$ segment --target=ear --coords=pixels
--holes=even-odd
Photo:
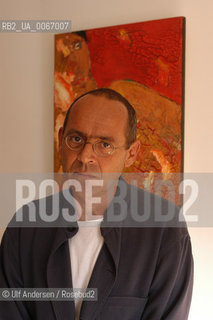
[[[58,132],[58,136],[59,146],[59,153],[60,155],[62,151],[62,147],[63,135],[63,127],[61,127]]]
[[[125,167],[128,167],[132,165],[136,159],[139,152],[140,148],[141,145],[139,140],[135,140],[137,141],[134,141],[131,145],[128,150],[127,155],[125,162]]]

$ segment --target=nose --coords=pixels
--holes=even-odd
[[[95,158],[95,154],[93,150],[92,144],[90,142],[86,142],[86,144],[85,144],[83,149],[78,153],[77,159],[83,163],[85,164],[89,163],[87,164],[94,164],[96,162]]]

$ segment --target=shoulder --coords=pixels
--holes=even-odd
[[[169,247],[178,242],[185,240],[190,241],[186,223],[183,220],[180,214],[180,208],[173,203],[164,198],[150,192],[129,184],[122,179],[122,183],[126,184],[127,192],[126,200],[127,204],[127,214],[124,223],[123,233],[127,236],[131,234],[133,238],[143,239],[147,242],[158,243],[164,244],[165,247]]]
[[[180,214],[180,208],[171,201],[169,201],[163,197],[157,195],[153,193],[137,187],[128,183],[122,178],[121,183],[126,187],[126,194],[125,199],[127,210],[128,210],[127,223],[132,223],[133,226],[146,227],[169,227],[186,228],[185,222]]]
[[[61,227],[65,227],[69,226],[72,222],[76,221],[76,212],[74,207],[74,203],[72,195],[69,189],[56,193],[43,198],[37,199],[26,204],[16,211],[8,226],[11,228],[38,228]]]

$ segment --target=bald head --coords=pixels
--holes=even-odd
[[[110,105],[112,106],[112,101],[116,101],[110,111],[108,107],[108,109],[102,110],[104,115],[105,110],[105,116],[103,117],[103,121],[102,125],[104,126],[104,121],[107,115],[108,119],[115,117],[116,112],[116,118],[120,121],[124,121],[124,132],[126,139],[126,145],[127,149],[136,139],[137,127],[137,122],[135,110],[127,100],[117,92],[111,89],[107,88],[101,88],[86,93],[74,101],[67,112],[64,123],[63,134],[64,134],[66,129],[67,123],[72,114],[71,110],[81,105],[80,102],[88,100],[86,97],[91,96],[102,97],[111,101]],[[101,99],[93,100],[93,104],[94,104],[99,100],[99,104],[96,107],[98,108],[92,107],[88,102],[86,108],[91,111],[89,112],[93,112],[92,115],[95,116],[95,113],[106,104],[100,103]],[[78,111],[81,112],[81,118],[85,115],[86,110],[85,108]]]

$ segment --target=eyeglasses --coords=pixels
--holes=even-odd
[[[82,151],[85,145],[87,144],[91,144],[94,152],[97,155],[101,157],[106,157],[112,154],[116,149],[125,148],[127,148],[125,146],[117,147],[116,147],[112,144],[104,140],[99,140],[94,143],[88,142],[86,138],[83,137],[75,134],[72,134],[65,137],[65,142],[68,148],[74,151],[78,152]]]

